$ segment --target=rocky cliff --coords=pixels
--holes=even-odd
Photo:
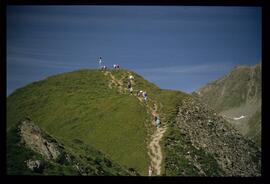
[[[170,123],[170,130],[164,140],[164,147],[166,155],[165,162],[165,171],[167,175],[210,176],[261,176],[261,154],[253,142],[245,138],[224,119],[216,114],[213,110],[208,109],[205,105],[192,98],[187,98],[179,103],[177,109],[178,109],[176,118]]]
[[[261,142],[261,64],[258,64],[254,66],[237,66],[228,74],[217,80],[205,85],[193,93],[193,95],[199,97],[202,102],[207,104],[210,108],[214,109],[236,128],[245,136],[252,139],[260,148]]]

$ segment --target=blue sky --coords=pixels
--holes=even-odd
[[[86,68],[97,68],[99,56],[103,57],[105,64],[109,67],[117,63],[122,67],[136,72],[163,89],[172,89],[191,92],[205,84],[222,76],[228,72],[237,64],[252,65],[261,61],[261,7],[210,7],[204,6],[200,7],[194,6],[7,6],[7,91],[8,95],[18,88],[35,81],[44,79],[51,75]]]

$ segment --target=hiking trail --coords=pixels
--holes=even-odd
[[[104,75],[107,76],[109,75],[110,79],[111,79],[108,85],[110,89],[111,89],[113,85],[117,87],[118,87],[118,91],[122,93],[126,91],[125,90],[123,87],[123,82],[121,82],[124,77],[125,76],[122,76],[121,81],[117,80],[114,76],[110,71],[106,71],[105,70]]]
[[[165,126],[161,126],[160,128],[156,128],[152,136],[151,135],[151,140],[149,144],[149,151],[148,153],[150,157],[151,161],[151,165],[153,169],[153,175],[160,175],[161,173],[161,166],[163,158],[161,149],[160,142],[163,136],[167,129],[167,127]],[[158,116],[160,115],[157,112],[158,105],[155,103],[153,108],[150,107],[150,110],[153,117]],[[155,124],[155,121],[151,122]]]
[[[164,125],[159,128],[155,128],[154,133],[150,136],[150,140],[148,146],[147,145],[148,150],[148,154],[150,158],[150,164],[153,168],[152,175],[160,175],[161,173],[161,166],[163,158],[162,152],[161,149],[160,142],[163,136],[167,129],[168,128]],[[110,81],[108,85],[110,89],[111,89],[113,85],[117,87],[119,92],[124,93],[125,93],[124,83],[123,82],[126,76],[127,75],[122,75],[120,80],[117,80],[114,76],[110,71],[105,71],[104,74],[105,76],[109,76],[111,80]],[[151,123],[155,126],[155,121],[152,117],[159,116],[158,111],[158,107],[156,102],[154,102],[154,107],[151,107],[148,103],[146,106],[148,109],[148,113],[150,110],[150,114],[152,115],[151,119],[153,119]],[[136,95],[135,95],[140,102],[144,104],[144,99]],[[127,72],[128,75],[131,75],[131,72]],[[132,85],[136,84],[134,83],[136,82],[132,81]]]

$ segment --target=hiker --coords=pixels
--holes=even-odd
[[[143,91],[141,90],[140,89],[137,93],[137,96],[140,97],[142,95]]]
[[[157,128],[161,127],[160,126],[160,118],[158,117],[156,117],[156,122],[155,120]]]
[[[117,67],[116,63],[115,65],[114,63],[113,68],[116,69]]]
[[[134,78],[131,74],[129,77],[129,80],[134,80]]]
[[[140,94],[140,90],[137,91],[137,95],[139,98]]]
[[[101,70],[106,70],[107,68],[104,64],[101,68]]]
[[[133,88],[132,87],[128,88],[130,89],[130,93],[132,96]]]
[[[121,69],[120,68],[119,64],[116,65],[117,69]]]
[[[131,87],[131,83],[132,82],[128,81],[128,89],[132,88]]]
[[[144,98],[145,102],[146,102],[148,97],[146,92],[146,91],[142,93],[144,94],[142,94]]]
[[[149,176],[152,176],[152,166],[150,164],[149,169]]]
[[[103,61],[102,63],[102,57],[100,57],[99,60],[99,64],[100,68],[104,67],[102,65]]]

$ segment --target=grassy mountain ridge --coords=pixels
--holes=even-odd
[[[108,83],[107,79],[102,72],[93,70],[82,70],[78,71],[54,76],[42,81],[31,84],[14,92],[8,99],[7,110],[7,125],[8,129],[21,119],[27,116],[37,122],[40,127],[59,140],[70,142],[75,138],[82,140],[87,144],[92,146],[110,156],[114,160],[137,170],[145,174],[147,166],[148,160],[147,152],[145,143],[146,133],[144,126],[144,122],[147,118],[146,113],[146,109],[138,103],[135,98],[119,93],[115,88],[109,89],[107,85]]]
[[[171,90],[163,90],[154,85],[132,71],[122,70],[101,71],[97,70],[80,70],[50,77],[44,80],[32,83],[15,91],[7,99],[7,130],[8,136],[23,118],[28,117],[50,137],[63,145],[64,149],[72,155],[76,156],[89,165],[84,167],[98,168],[96,172],[101,175],[100,171],[107,171],[107,175],[116,175],[122,173],[121,175],[133,175],[126,168],[133,170],[141,175],[146,175],[150,161],[148,153],[148,146],[151,136],[156,129],[152,123],[153,119],[151,110],[156,104],[158,107],[157,112],[160,116],[162,126],[166,125],[168,127],[160,143],[163,156],[161,175],[197,176],[204,175],[208,176],[239,175],[250,176],[252,172],[242,164],[236,164],[243,172],[237,171],[235,167],[230,167],[226,171],[225,160],[218,157],[228,154],[229,159],[232,154],[222,151],[222,147],[209,147],[209,149],[202,147],[202,143],[195,139],[193,130],[200,130],[206,134],[199,134],[198,138],[206,139],[205,143],[210,144],[212,133],[207,124],[208,119],[214,119],[214,115],[208,112],[207,108],[193,109],[200,106],[200,102],[189,100],[194,98],[190,95],[182,92]],[[230,149],[239,143],[239,148],[233,151],[240,153],[236,158],[243,158],[245,162],[249,161],[255,175],[259,175],[260,155],[253,146],[248,146],[243,137],[239,136],[233,128],[229,127],[225,130],[231,133],[231,137],[244,141],[226,143]],[[134,95],[130,95],[127,89],[127,78],[131,73],[135,78],[133,85],[134,93],[140,90],[147,91],[149,98],[147,103],[141,101]],[[87,146],[91,150],[97,150],[116,167],[108,169],[104,162],[88,162],[87,154],[97,157],[96,151],[85,151]],[[227,140],[218,136],[214,143],[219,146]],[[238,150],[244,148],[252,154],[255,160],[251,162],[251,157]],[[219,129],[221,120],[216,118],[215,126]],[[180,120],[177,116],[182,116],[193,121]],[[186,155],[186,150],[192,152],[192,159]],[[198,123],[199,116],[203,118],[203,124]],[[227,132],[218,132],[225,137]],[[185,128],[185,136],[180,132]],[[187,111],[178,111],[183,107]],[[13,153],[7,159],[12,160]],[[73,175],[73,170],[66,172]],[[218,151],[215,156],[214,148]],[[187,137],[191,141],[184,141]],[[185,126],[193,128],[188,130]],[[13,152],[8,148],[8,153]],[[222,120],[223,124],[228,122]],[[197,147],[201,148],[197,151]],[[196,160],[199,156],[200,160]]]

